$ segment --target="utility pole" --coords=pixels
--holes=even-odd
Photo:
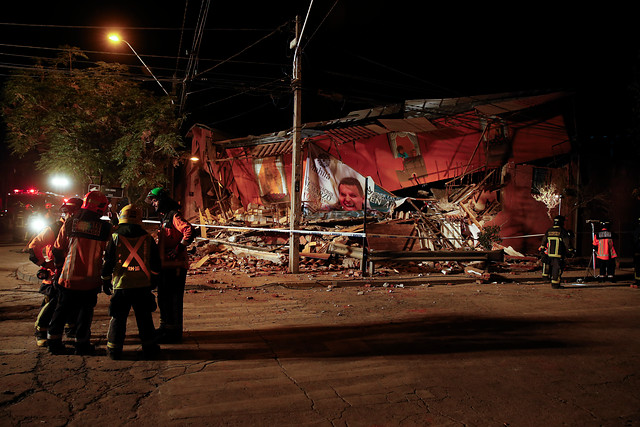
[[[301,210],[301,129],[302,122],[301,119],[301,82],[300,67],[301,63],[300,56],[300,42],[301,29],[300,16],[296,16],[296,33],[295,38],[291,45],[294,50],[292,86],[294,94],[294,109],[293,130],[292,153],[292,170],[291,187],[290,210],[289,259],[289,273],[299,273],[299,235],[293,231],[298,230],[300,224]]]

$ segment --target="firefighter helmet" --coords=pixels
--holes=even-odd
[[[89,191],[85,196],[81,208],[89,210],[99,214],[99,215],[103,215],[107,208],[108,204],[108,200],[106,196],[102,192],[98,191]]]
[[[83,201],[82,199],[78,198],[70,198],[66,200],[65,200],[61,206],[60,210],[64,213],[74,214],[76,212],[82,207]]]
[[[565,220],[564,216],[560,215],[558,215],[554,217],[553,220],[554,225],[558,226],[562,226],[563,225]]]
[[[156,187],[149,192],[145,200],[147,203],[151,204],[154,199],[159,200],[164,199],[169,197],[169,194],[167,190],[162,187]]]
[[[119,224],[125,223],[134,224],[141,224],[142,220],[142,211],[139,207],[129,204],[122,208],[119,215]]]

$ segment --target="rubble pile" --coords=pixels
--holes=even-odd
[[[489,280],[489,265],[504,271],[532,271],[539,268],[539,260],[535,257],[526,257],[495,242],[480,247],[479,239],[486,223],[492,220],[501,208],[490,186],[490,173],[478,184],[461,185],[433,191],[424,198],[407,198],[405,203],[392,213],[366,212],[333,212],[305,215],[297,238],[300,250],[300,272],[334,273],[346,277],[361,277],[364,241],[362,234],[366,232],[367,260],[376,259],[376,276],[399,274],[445,274],[464,273],[479,280]],[[224,213],[212,214],[208,208],[190,221],[201,226],[196,243],[190,249],[192,260],[190,275],[224,270],[243,272],[253,277],[286,273],[288,269],[289,238],[287,205],[279,204],[266,207],[252,204],[246,208],[242,207]],[[482,250],[504,251],[507,255],[502,262],[456,259],[455,254],[463,255]],[[446,259],[429,258],[429,253],[441,253],[448,250],[454,255]]]

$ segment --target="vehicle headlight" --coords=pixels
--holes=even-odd
[[[47,225],[43,217],[34,217],[30,219],[29,224],[29,230],[34,233],[38,233],[43,230],[46,226]]]

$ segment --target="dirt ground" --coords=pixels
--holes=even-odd
[[[164,345],[160,360],[150,361],[142,359],[133,315],[130,319],[124,360],[112,361],[105,356],[108,296],[101,294],[96,308],[93,333],[99,352],[94,356],[53,356],[35,346],[33,323],[41,300],[35,284],[16,278],[14,267],[25,259],[10,247],[4,247],[0,259],[2,280],[0,306],[0,420],[3,425],[157,425],[272,426],[277,425],[368,426],[640,426],[640,289],[630,288],[630,270],[622,271],[619,282],[601,284],[586,280],[584,269],[566,272],[564,289],[553,290],[532,272],[502,276],[502,280],[481,284],[463,275],[413,275],[346,280],[335,272],[292,275],[281,273],[257,277],[238,272],[220,271],[189,275],[185,301],[185,341],[180,344]]]

